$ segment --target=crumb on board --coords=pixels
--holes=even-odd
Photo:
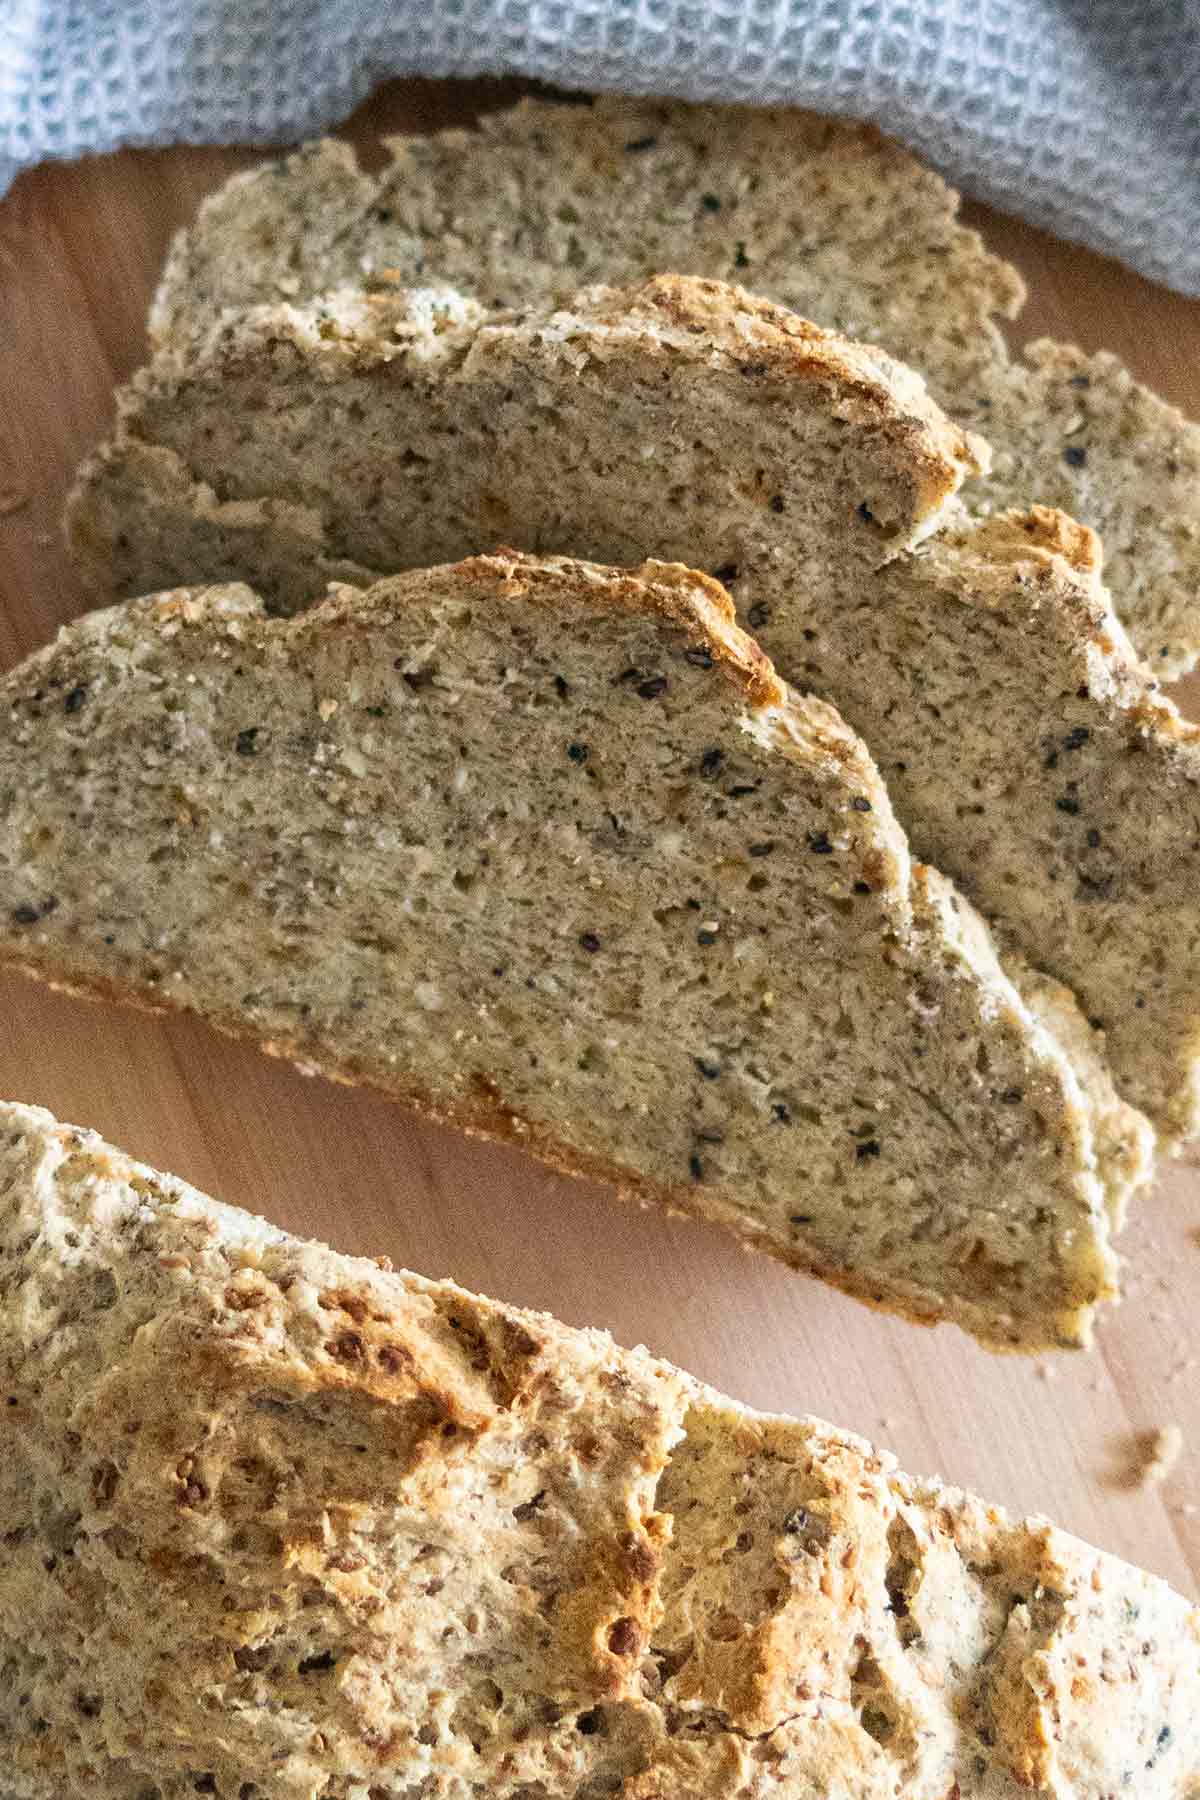
[[[1139,1475],[1139,1484],[1143,1489],[1158,1486],[1168,1478],[1176,1466],[1183,1449],[1183,1435],[1180,1427],[1175,1423],[1158,1428],[1147,1440],[1148,1455]]]

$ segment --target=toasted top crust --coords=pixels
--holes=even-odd
[[[6,1800],[135,1800],[152,1785],[164,1800],[236,1800],[250,1786],[267,1800],[521,1800],[612,1793],[624,1800],[891,1800],[1106,1799],[1132,1770],[1139,1800],[1194,1800],[1200,1770],[1200,1618],[1163,1584],[1036,1521],[1017,1522],[960,1492],[898,1473],[890,1456],[817,1421],[757,1416],[645,1353],[378,1263],[338,1255],[215,1202],[37,1109],[0,1104],[0,1385],[0,1744]]]

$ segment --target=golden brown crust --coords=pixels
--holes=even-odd
[[[987,473],[991,453],[984,439],[955,425],[928,396],[920,379],[881,353],[824,328],[779,305],[729,283],[694,276],[663,273],[638,286],[599,291],[601,316],[662,318],[686,332],[704,336],[707,343],[737,361],[743,373],[755,380],[833,383],[843,398],[857,401],[900,439],[904,452],[921,472],[918,481],[923,508],[931,510],[955,492],[965,477]]]
[[[752,638],[738,627],[733,600],[719,581],[684,564],[649,560],[629,570],[601,572],[586,562],[568,557],[536,557],[502,546],[491,553],[467,559],[454,567],[454,578],[465,586],[491,589],[499,575],[505,593],[531,601],[553,596],[564,575],[576,577],[599,603],[636,612],[650,610],[671,625],[683,628],[693,646],[706,649],[754,708],[785,704],[788,692],[767,656]],[[351,589],[345,603],[326,602],[319,614],[300,615],[290,628],[303,630],[307,619],[312,629],[323,631],[336,619],[344,621],[354,614],[357,591]]]

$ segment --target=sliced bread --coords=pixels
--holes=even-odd
[[[759,1416],[643,1351],[369,1261],[303,1242],[146,1167],[36,1108],[0,1104],[0,1792],[9,1800],[444,1800],[858,1800],[1193,1799],[1200,1788],[1200,1614],[1163,1583],[1036,1520],[1018,1522],[956,1490],[900,1473],[889,1456],[816,1420]]]
[[[244,576],[286,610],[320,593],[322,583],[468,554],[497,540],[628,564],[659,555],[690,561],[728,581],[742,617],[789,680],[835,703],[876,756],[917,854],[943,868],[1003,931],[1005,943],[1073,989],[1103,1039],[1120,1087],[1173,1145],[1200,1129],[1200,738],[1143,673],[1101,587],[1095,536],[1047,508],[971,525],[952,495],[987,452],[945,420],[910,370],[721,283],[664,277],[630,290],[588,289],[561,311],[537,309],[491,322],[454,296],[329,294],[311,308],[265,307],[227,320],[186,356],[165,355],[134,384],[116,440],[87,471],[73,511],[76,542],[135,589]]]
[[[1138,649],[1161,677],[1185,671],[1200,654],[1200,430],[1130,376],[1115,357],[1042,341],[1012,358],[994,321],[1017,314],[1024,294],[1020,276],[956,221],[958,196],[909,153],[869,128],[797,112],[601,99],[589,108],[532,101],[482,119],[478,130],[392,140],[393,163],[375,177],[360,172],[347,146],[326,142],[231,181],[176,241],[153,313],[153,332],[161,345],[192,334],[225,308],[308,299],[344,283],[451,283],[494,309],[562,298],[588,282],[624,283],[669,270],[733,281],[853,337],[871,339],[921,370],[948,413],[992,442],[997,462],[987,487],[970,491],[971,505],[998,510],[1038,500],[1076,515],[1102,533],[1116,607]]]
[[[932,871],[914,865],[868,753],[828,705],[787,691],[711,580],[665,564],[630,573],[506,554],[341,592],[294,620],[269,619],[248,589],[185,590],[84,617],[0,684],[0,957],[69,990],[197,1011],[217,1026],[338,1079],[367,1082],[471,1131],[511,1138],[557,1166],[611,1180],[628,1194],[699,1215],[869,1301],[926,1321],[954,1319],[992,1345],[1025,1349],[1086,1342],[1093,1305],[1114,1291],[1110,1223],[1146,1169],[1144,1129],[1052,1033],[1056,1002],[1024,1004],[967,905]]]

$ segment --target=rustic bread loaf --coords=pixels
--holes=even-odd
[[[1121,1090],[1176,1144],[1200,1127],[1200,739],[1143,674],[1101,587],[1094,535],[1046,508],[970,525],[951,494],[985,452],[944,420],[910,371],[720,283],[663,277],[631,290],[588,289],[560,312],[538,309],[491,322],[450,298],[330,294],[310,309],[261,308],[218,326],[186,359],[166,355],[134,385],[116,442],[94,463],[75,506],[76,541],[119,559],[123,586],[151,589],[183,580],[244,576],[284,608],[311,598],[322,582],[456,557],[500,541],[627,564],[662,554],[717,572],[785,678],[835,703],[876,756],[917,854],[945,869],[1027,959],[1073,988],[1101,1033]],[[923,555],[897,555],[925,538]]]
[[[910,154],[868,128],[797,112],[601,99],[589,108],[532,101],[482,120],[478,129],[391,141],[393,164],[376,177],[362,174],[344,144],[322,143],[229,183],[176,241],[152,318],[160,344],[189,333],[227,307],[307,299],[344,282],[449,282],[494,308],[564,297],[591,280],[621,284],[668,270],[734,281],[850,336],[877,341],[927,375],[935,396],[958,421],[986,435],[997,452],[992,479],[969,497],[983,509],[1052,503],[1100,531],[1117,608],[1139,650],[1162,677],[1191,667],[1200,648],[1200,431],[1130,376],[1114,357],[1041,341],[1012,358],[994,321],[1017,314],[1024,294],[1020,276],[956,221],[958,196]]]
[[[743,1239],[870,1301],[925,1320],[954,1319],[991,1344],[1021,1348],[1086,1342],[1093,1305],[1114,1291],[1109,1225],[1146,1166],[1136,1119],[1126,1119],[1124,1161],[1113,1154],[1111,1116],[1050,1030],[1051,1009],[1024,1005],[967,906],[933,872],[914,866],[870,757],[830,707],[785,690],[713,581],[664,564],[631,574],[507,554],[344,591],[295,620],[269,620],[249,590],[182,591],[85,617],[0,684],[0,957],[68,989],[184,1008],[334,1078],[367,1082],[470,1130],[512,1138],[553,1163],[726,1225]]]
[[[375,1262],[338,1255],[203,1196],[38,1109],[0,1104],[0,1792],[14,1800],[377,1800],[893,1800],[1110,1800],[1193,1800],[1200,1788],[1200,1615],[1164,1584],[1036,1520],[1018,1522],[958,1491],[901,1474],[887,1454],[815,1420],[757,1416],[648,1354]]]

